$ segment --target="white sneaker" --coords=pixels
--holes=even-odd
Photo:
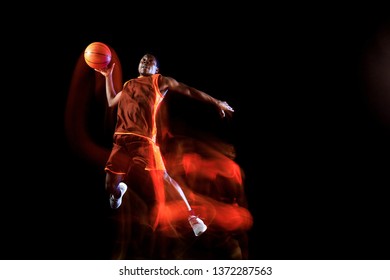
[[[195,235],[196,236],[198,236],[204,233],[207,229],[207,227],[201,219],[194,215],[190,215],[188,218],[188,220],[192,228]]]
[[[125,183],[121,182],[118,184],[118,188],[120,192],[120,196],[119,198],[115,198],[114,195],[111,195],[110,198],[110,205],[112,209],[118,209],[122,202],[122,198],[125,193],[127,190],[127,185]]]

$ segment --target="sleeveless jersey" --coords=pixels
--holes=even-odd
[[[154,143],[156,140],[157,131],[156,122],[156,116],[158,108],[164,96],[159,90],[158,81],[160,74],[154,74],[150,76],[140,77],[129,80],[124,84],[122,91],[122,95],[119,101],[117,109],[117,119],[115,131],[115,134],[136,134],[151,139]]]

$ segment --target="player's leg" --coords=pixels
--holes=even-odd
[[[122,202],[122,198],[127,190],[127,186],[123,181],[123,175],[119,174],[115,174],[107,170],[106,173],[106,179],[105,186],[106,190],[109,194],[109,198],[110,206],[113,209],[118,209]]]
[[[194,211],[191,207],[182,189],[178,183],[166,172],[164,174],[164,180],[168,182],[169,184],[170,185],[174,187],[186,205],[189,212],[188,220],[193,230],[195,235],[198,236],[202,234],[207,230],[207,226],[204,223],[199,217],[195,215]]]

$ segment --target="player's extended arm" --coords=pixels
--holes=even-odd
[[[221,117],[225,117],[225,111],[234,112],[233,108],[225,101],[219,100],[211,96],[204,92],[180,82],[179,82],[173,78],[169,77],[162,77],[162,81],[160,84],[160,91],[172,90],[179,93],[189,96],[196,99],[214,104],[218,109]]]

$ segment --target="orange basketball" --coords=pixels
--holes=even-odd
[[[111,59],[111,51],[109,47],[105,44],[101,42],[93,42],[87,46],[84,52],[84,58],[87,64],[92,68],[97,69],[101,69],[105,67],[110,63]]]

